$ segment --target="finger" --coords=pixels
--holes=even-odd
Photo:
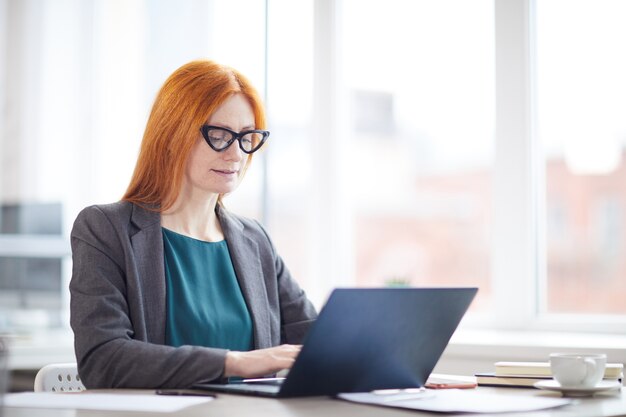
[[[277,347],[279,348],[288,351],[293,351],[298,352],[301,350],[302,346],[303,345],[294,345],[288,344],[284,344]]]
[[[301,346],[300,346],[288,345],[290,346],[285,346],[283,347],[279,350],[280,354],[286,355],[294,358],[299,355],[299,354],[301,350]]]

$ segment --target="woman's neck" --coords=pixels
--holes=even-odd
[[[224,237],[220,223],[215,210],[217,202],[217,194],[214,198],[198,200],[190,199],[183,201],[179,199],[171,208],[161,214],[161,225],[166,228],[175,232],[197,239],[211,242],[222,241]]]

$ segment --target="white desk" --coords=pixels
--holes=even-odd
[[[198,406],[190,407],[175,413],[163,414],[169,416],[208,417],[213,416],[296,417],[329,417],[334,416],[351,417],[406,416],[421,417],[425,416],[432,417],[440,414],[361,405],[346,402],[325,397],[317,397],[293,399],[268,399],[253,397],[219,394],[216,400]],[[578,404],[537,412],[531,415],[541,417],[603,417],[626,416],[626,394],[621,392],[612,394],[598,394],[594,397],[579,400]],[[80,410],[38,409],[34,408],[5,408],[3,417],[104,417],[125,415],[125,412],[115,412]],[[481,387],[477,390],[493,393],[504,393],[523,396],[553,396],[558,394],[531,389],[493,388]],[[473,416],[510,417],[517,417],[529,415],[529,413],[512,413],[508,414],[441,414],[443,415],[469,417]],[[150,391],[109,390],[103,392],[130,393],[149,393]],[[157,414],[133,412],[132,416],[141,417],[153,416]]]

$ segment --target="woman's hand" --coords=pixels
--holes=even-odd
[[[293,345],[285,344],[280,346],[244,352],[240,351],[229,351],[226,356],[224,377],[237,376],[248,378],[253,378],[275,373],[281,370],[291,368],[295,360],[301,349],[301,345]]]

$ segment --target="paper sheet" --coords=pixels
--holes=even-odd
[[[519,396],[513,395],[483,393],[473,390],[448,389],[450,390],[427,390],[421,393],[411,394],[402,393],[383,395],[372,393],[347,393],[339,394],[338,398],[354,402],[392,407],[438,412],[499,413],[541,410],[570,404],[572,401],[568,399],[539,397],[535,396]]]
[[[28,393],[4,394],[4,407],[46,408],[75,409],[130,411],[161,412],[175,412],[187,407],[211,401],[213,397],[181,396],[162,396],[146,394],[110,394],[104,393],[100,394],[80,393]]]

